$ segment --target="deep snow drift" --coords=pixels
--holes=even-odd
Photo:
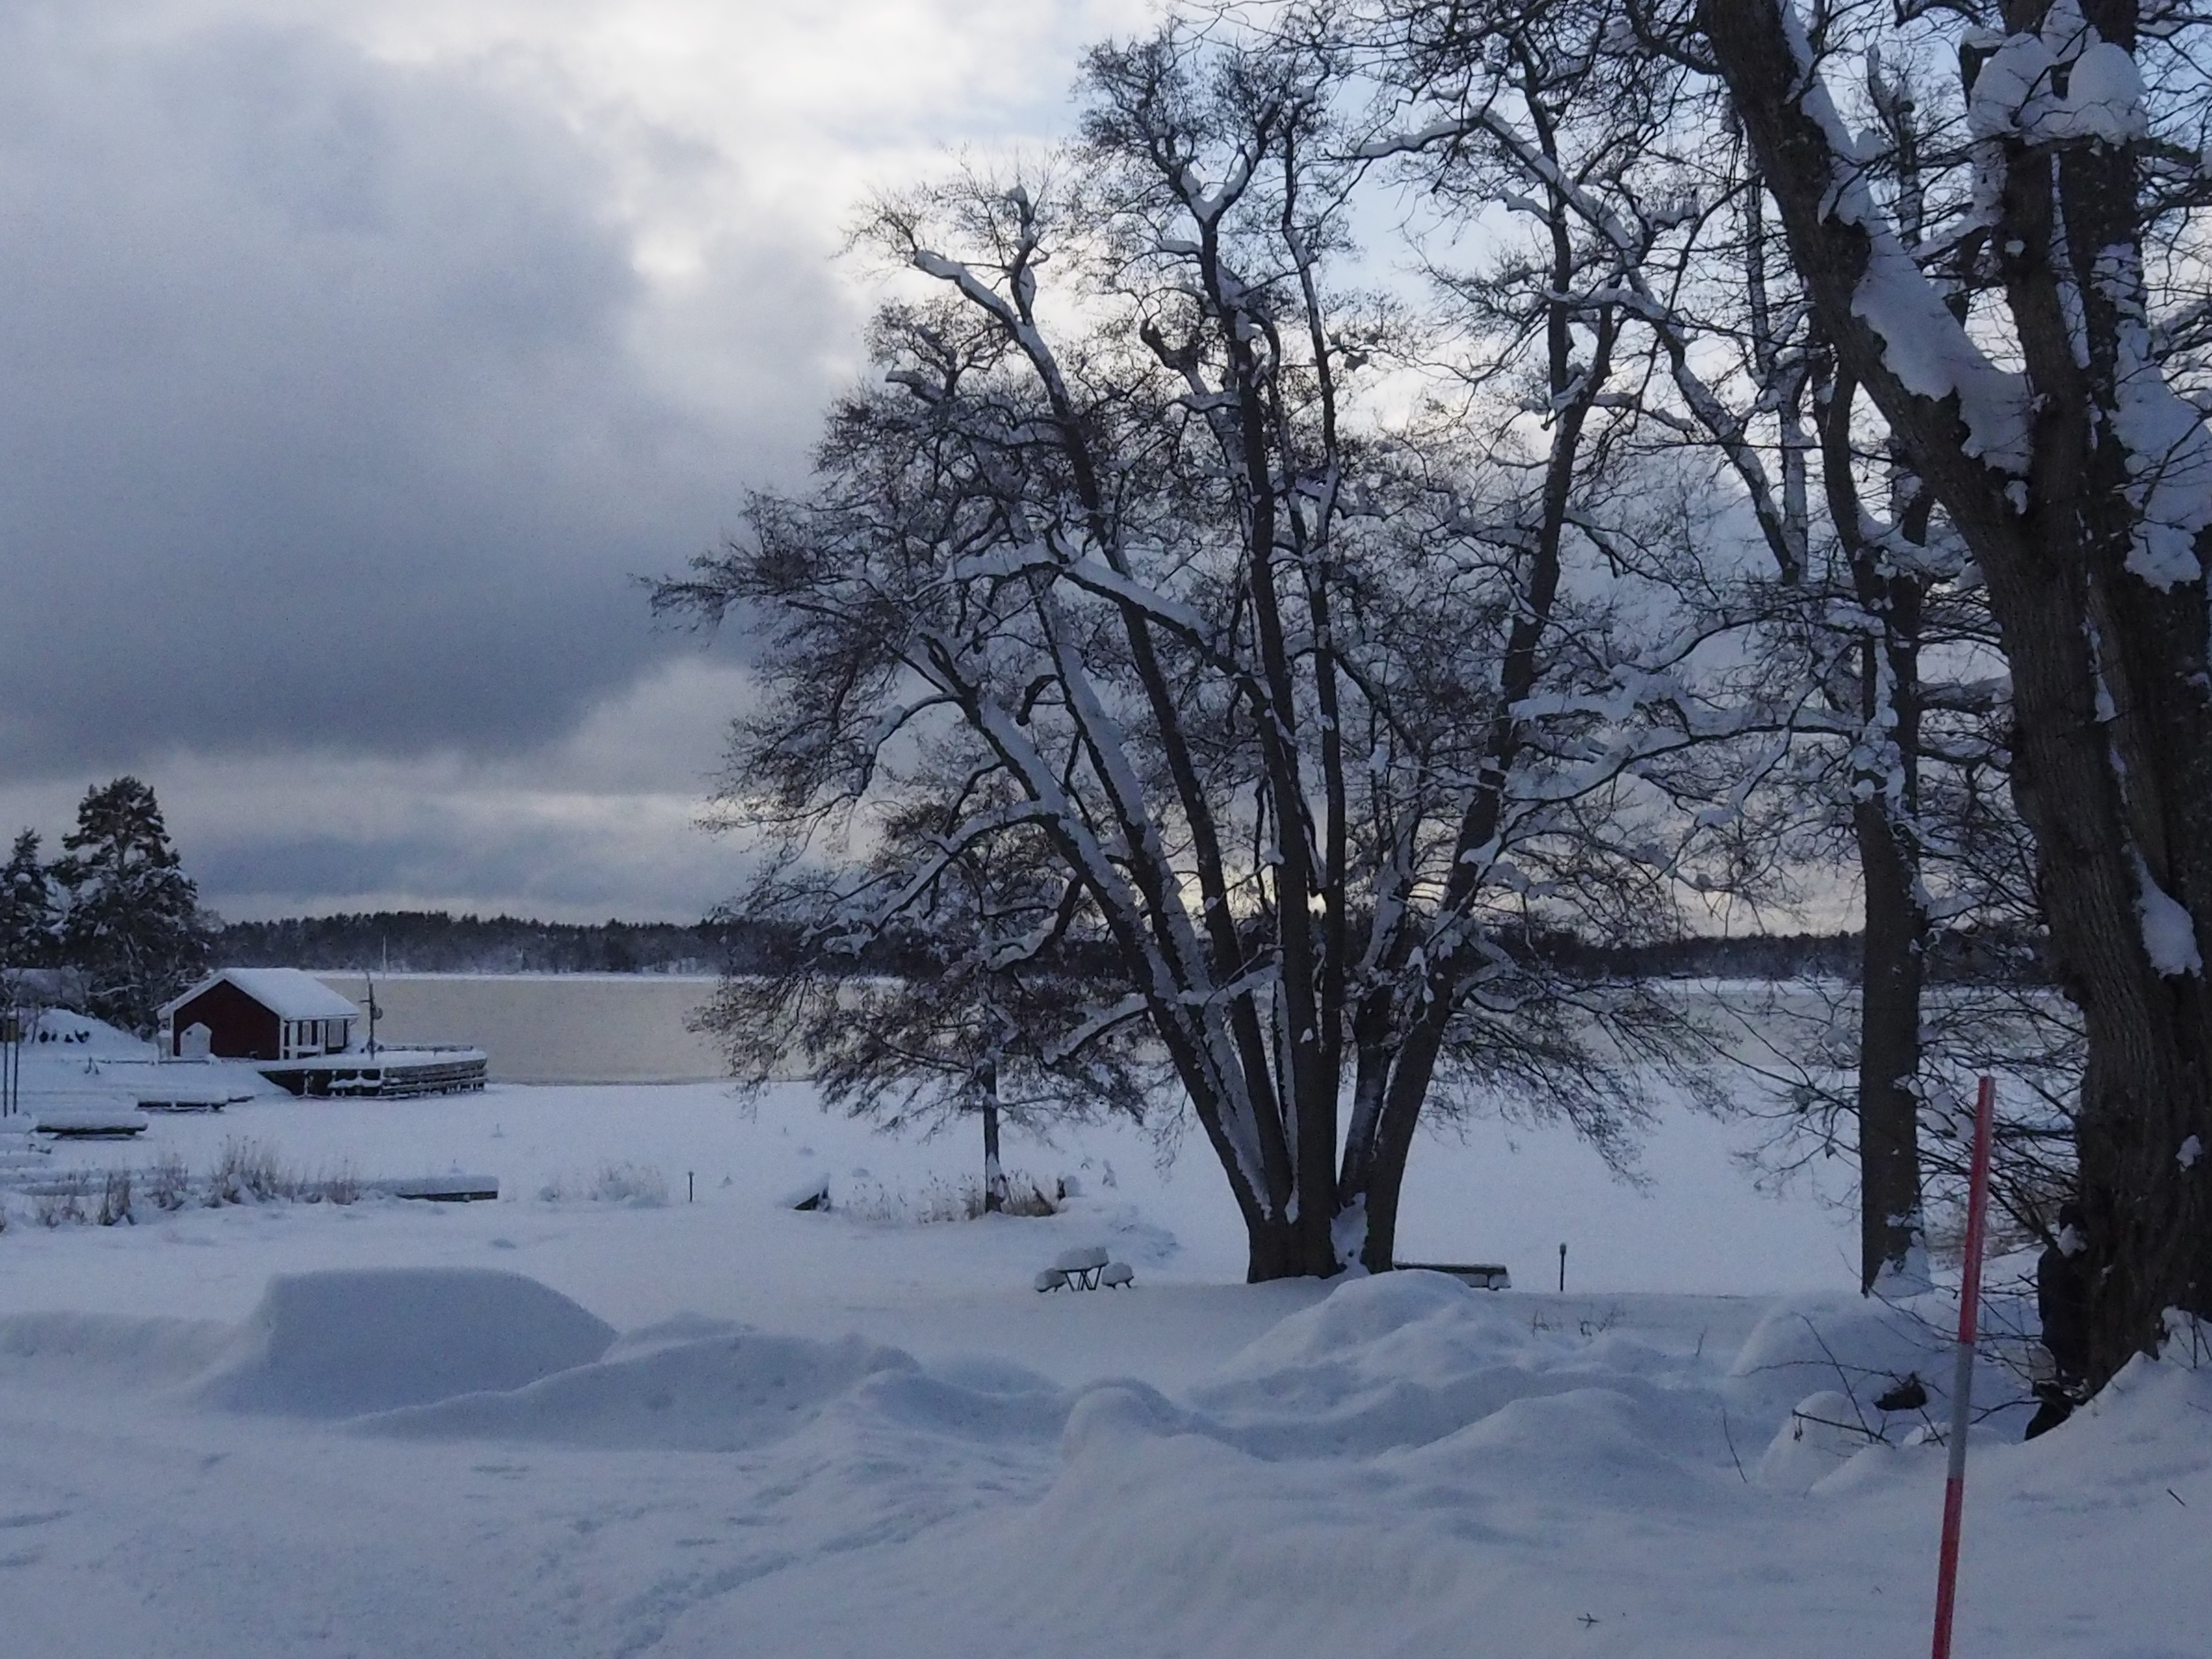
[[[71,1151],[69,1158],[205,1160],[228,1136],[260,1135],[298,1164],[415,1174],[448,1158],[498,1170],[510,1197],[496,1205],[197,1206],[118,1227],[40,1227],[14,1196],[0,1267],[0,1650],[32,1656],[920,1656],[1389,1655],[1849,1656],[1919,1650],[1926,1642],[1943,1467],[1946,1301],[1938,1294],[1886,1308],[1839,1289],[1772,1295],[1539,1291],[1544,1259],[1515,1261],[1524,1289],[1488,1293],[1425,1273],[1321,1285],[1237,1285],[1227,1205],[1194,1160],[1164,1178],[1135,1141],[1103,1133],[1021,1149],[1017,1161],[1084,1188],[1059,1217],[902,1225],[896,1198],[965,1166],[965,1145],[895,1146],[814,1115],[797,1091],[743,1119],[710,1091],[507,1091],[466,1103],[283,1103],[157,1124],[152,1146]],[[2057,1433],[2022,1446],[2023,1394],[2001,1340],[1980,1373],[1958,1653],[2166,1659],[2203,1654],[2212,1613],[2212,1366],[2142,1363]],[[1576,1218],[1587,1261],[1605,1261],[1600,1186],[1574,1187],[1575,1158],[1540,1146],[1516,1166],[1480,1146],[1430,1148],[1433,1236],[1476,1249],[1490,1242],[1500,1187]],[[1636,1225],[1789,1237],[1725,1162],[1671,1182],[1655,1146],[1656,1187],[1613,1200]],[[1742,1289],[1815,1277],[1834,1223],[1803,1200],[1804,1255],[1705,1250]],[[1135,1291],[1037,1297],[1034,1270],[1086,1243],[1135,1263]],[[858,1211],[796,1215],[772,1200],[814,1165]],[[1907,1372],[1930,1385],[1926,1410],[1883,1414],[1873,1400]],[[2000,1292],[1994,1322],[2016,1329],[2025,1310]]]
[[[480,1393],[513,1389],[598,1360],[615,1340],[615,1331],[566,1297],[521,1275],[482,1269],[386,1269],[333,1270],[276,1278],[222,1360],[199,1386],[199,1398],[216,1407],[339,1419]]]

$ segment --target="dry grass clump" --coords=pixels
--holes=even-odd
[[[978,1219],[987,1213],[985,1184],[980,1176],[954,1179],[936,1176],[914,1193],[874,1182],[859,1184],[839,1208],[861,1220],[888,1225],[924,1225]],[[1007,1194],[1001,1213],[1018,1217],[1042,1217],[1058,1213],[1062,1203],[1060,1183],[1046,1183],[1026,1173],[1011,1172],[1006,1176]]]
[[[110,1226],[123,1223],[135,1224],[136,1218],[132,1212],[133,1179],[131,1170],[125,1168],[106,1170],[103,1175],[100,1202],[94,1219],[101,1226]]]
[[[133,1174],[128,1168],[103,1170],[70,1170],[34,1190],[34,1216],[40,1224],[49,1228],[88,1222],[104,1226],[136,1223],[133,1210]]]
[[[144,1170],[143,1187],[147,1197],[158,1209],[170,1212],[182,1208],[188,1200],[191,1184],[188,1167],[181,1156],[168,1152],[155,1161]]]
[[[47,1228],[85,1223],[106,1226],[136,1223],[136,1204],[143,1200],[165,1213],[179,1211],[196,1202],[205,1208],[271,1202],[351,1204],[362,1195],[361,1178],[349,1162],[309,1175],[285,1164],[273,1147],[253,1139],[228,1139],[213,1165],[197,1180],[183,1158],[169,1152],[143,1166],[65,1170],[32,1190],[34,1219]],[[0,1231],[6,1229],[5,1212],[0,1210]]]
[[[248,1138],[227,1139],[217,1164],[204,1181],[201,1200],[208,1208],[250,1202],[287,1201],[349,1205],[361,1197],[360,1176],[349,1162],[309,1175],[282,1161],[275,1148],[264,1142]]]
[[[34,1194],[34,1218],[42,1225],[52,1229],[70,1223],[81,1223],[87,1218],[84,1202],[90,1190],[90,1175],[83,1171],[71,1171]]]

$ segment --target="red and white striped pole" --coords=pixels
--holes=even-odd
[[[1933,1659],[1948,1659],[1951,1653],[1973,1364],[1975,1358],[1982,1266],[1985,1235],[1994,1102],[1994,1079],[1983,1076],[1978,1091],[1957,1344],[1952,1396],[1951,1424],[1932,1651]]]

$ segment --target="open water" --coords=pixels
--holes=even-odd
[[[380,1042],[473,1044],[487,1051],[491,1079],[521,1083],[635,1083],[702,1081],[726,1074],[712,1042],[686,1029],[686,1019],[711,997],[716,981],[706,976],[582,975],[395,975],[375,978]],[[368,988],[360,974],[325,974],[317,977],[366,1011]]]

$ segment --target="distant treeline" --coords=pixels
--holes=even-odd
[[[805,945],[797,926],[756,919],[714,919],[696,924],[609,922],[571,924],[434,912],[379,912],[225,924],[214,935],[212,959],[223,966],[290,966],[320,971],[520,973],[771,973],[793,965]],[[1603,946],[1562,934],[1524,938],[1516,947],[1590,978],[1720,978],[1766,981],[1856,978],[1860,943],[1856,933],[1699,937]],[[2041,957],[2033,940],[1951,932],[1939,936],[1929,954],[1929,975],[1935,982],[2039,981]],[[923,968],[929,954],[916,945],[889,942],[851,960],[854,972],[898,973]]]
[[[1855,982],[1860,972],[1861,937],[1856,933],[1692,937],[1626,945],[1601,945],[1563,934],[1539,935],[1519,947],[1576,973],[1595,978],[1709,978],[1774,981],[1809,978]],[[1931,983],[2042,983],[2049,978],[2040,939],[2022,935],[1954,930],[1937,933],[1929,945],[1926,972]]]
[[[718,973],[726,970],[764,971],[797,949],[797,930],[750,921],[564,924],[511,917],[404,911],[351,914],[224,924],[216,933],[211,955],[222,966],[290,966],[317,971],[501,973]]]

